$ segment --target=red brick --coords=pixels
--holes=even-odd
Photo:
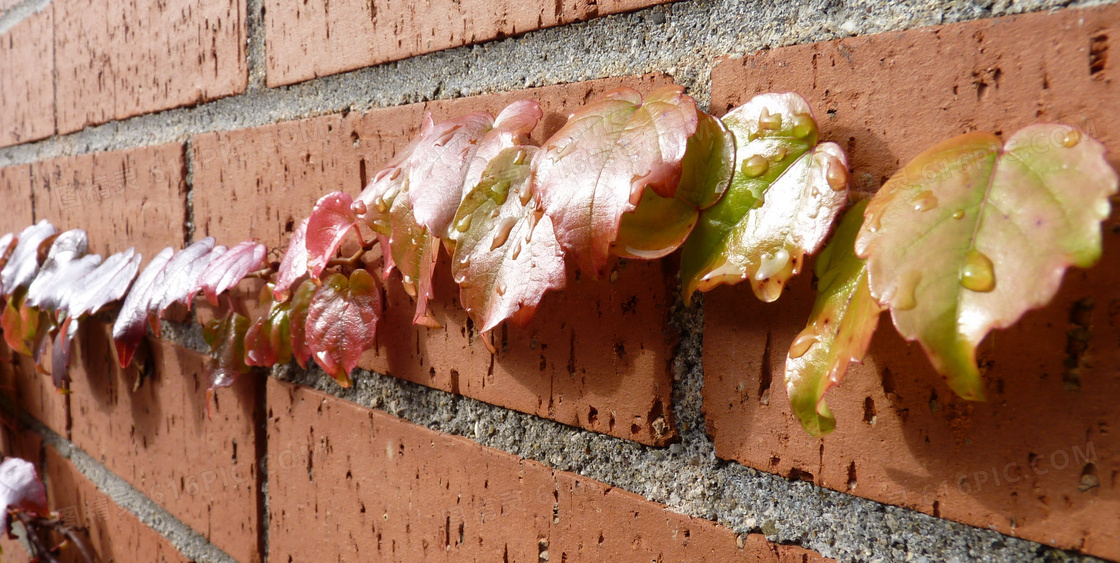
[[[268,464],[271,559],[316,560],[480,560],[537,561],[545,548],[551,561],[616,560],[804,561],[820,559],[816,554],[799,548],[769,544],[760,536],[749,536],[744,550],[737,547],[737,535],[718,524],[670,512],[661,505],[570,473],[556,472],[542,464],[485,447],[464,438],[442,434],[379,412],[366,409],[313,390],[272,379],[268,380]],[[337,538],[328,543],[308,538]]]
[[[298,3],[270,0],[265,2],[265,31],[267,38],[267,84],[277,86],[464,45],[475,44],[546,28],[665,3],[670,0],[583,0],[515,2],[490,2],[486,0],[436,0],[422,4],[396,3],[386,0],[328,2],[324,0]]]
[[[14,352],[0,339],[0,387],[4,388],[4,392],[22,412],[41,422],[62,436],[68,435],[68,411],[69,405],[68,396],[56,391],[49,375],[44,375],[36,372],[32,358]]]
[[[22,428],[4,412],[4,420],[12,424],[5,423],[0,430],[0,452],[6,457],[17,457],[30,461],[36,465],[42,479],[43,473],[40,466],[42,447],[42,438],[34,432]],[[32,563],[30,555],[23,545],[16,539],[9,539],[8,534],[1,534],[0,539],[0,552],[5,563]]]
[[[55,119],[52,38],[52,10],[46,9],[25,19],[0,37],[0,76],[5,77],[3,88],[0,88],[0,147],[37,140],[50,136],[55,133]]]
[[[4,203],[6,208],[4,214],[0,215],[0,236],[9,233],[17,233],[33,223],[31,189],[31,165],[20,165],[0,168],[0,192],[7,195]]]
[[[207,420],[205,391],[208,381],[205,356],[156,339],[149,339],[154,369],[133,392],[137,374],[135,367],[122,372],[117,365],[106,325],[94,322],[83,324],[73,352],[71,405],[73,410],[72,440],[75,444],[238,561],[260,561],[256,538],[259,531],[258,489],[260,476],[255,464],[257,441],[253,423],[256,419],[259,378],[244,376],[232,388],[219,390],[213,405],[213,417]]]
[[[81,228],[89,233],[90,251],[106,255],[134,246],[147,260],[167,246],[183,247],[186,195],[184,156],[182,144],[171,144],[58,158],[33,164],[36,216],[50,221],[61,230]]]
[[[87,126],[155,111],[195,104],[243,92],[247,85],[245,2],[241,0],[224,0],[200,3],[182,0],[153,3],[133,1],[89,0],[64,0],[51,3],[55,14],[55,59],[57,63],[58,128],[61,134],[76,131]]]
[[[396,280],[389,283],[387,313],[380,323],[377,349],[366,352],[361,367],[604,433],[649,444],[664,444],[677,436],[671,414],[671,363],[677,335],[667,327],[677,268],[671,259],[653,263],[623,262],[609,280],[572,279],[568,290],[546,296],[536,319],[525,331],[511,328],[496,336],[506,341],[504,352],[493,358],[469,327],[445,259],[437,270],[433,312],[445,328],[436,330],[411,325],[413,305]],[[194,214],[198,236],[210,235],[228,245],[254,236],[272,248],[284,248],[286,237],[325,192],[342,189],[356,195],[386,160],[411,139],[425,111],[432,111],[437,120],[480,110],[496,113],[514,99],[531,98],[541,103],[546,115],[533,140],[539,143],[562,125],[571,111],[595,96],[620,85],[630,85],[646,91],[669,80],[665,76],[655,75],[638,78],[614,79],[375,110],[363,115],[334,116],[232,132],[200,135],[194,139]]]
[[[1070,271],[1052,305],[1028,314],[1011,329],[995,332],[979,349],[979,361],[985,368],[988,403],[959,401],[932,369],[919,345],[903,342],[884,315],[864,366],[853,366],[841,387],[825,397],[839,421],[836,432],[822,439],[809,438],[792,417],[782,379],[786,352],[808,317],[813,298],[809,276],[803,276],[777,304],[761,304],[743,287],[717,289],[705,298],[705,413],[718,455],[766,471],[812,480],[816,484],[1020,537],[1113,559],[1120,557],[1120,535],[1113,523],[1120,504],[1118,413],[1120,345],[1120,212],[1105,223],[1104,256],[1095,269]],[[713,72],[713,106],[723,111],[762,91],[798,91],[817,109],[823,136],[847,146],[857,188],[870,191],[922,149],[948,137],[974,129],[1000,131],[1006,135],[1037,119],[1079,123],[1108,146],[1114,159],[1120,152],[1120,123],[1102,101],[1120,99],[1113,65],[1092,76],[1088,56],[1091,37],[1120,36],[1120,6],[989,20],[778,49],[719,64]],[[1083,329],[1091,336],[1087,350],[1077,355],[1067,345]],[[1083,299],[1093,300],[1090,312],[1076,312]],[[1079,365],[1079,382],[1065,365]]]
[[[46,453],[48,503],[53,511],[65,519],[75,519],[87,548],[101,561],[140,561],[156,563],[189,561],[164,537],[144,524],[132,513],[116,504],[83,475],[65,458],[49,446]],[[72,544],[63,550],[61,559],[67,563],[84,561]]]

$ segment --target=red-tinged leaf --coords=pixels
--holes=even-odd
[[[10,349],[26,356],[33,357],[37,355],[32,350],[39,332],[39,326],[42,316],[38,310],[27,305],[25,301],[25,294],[22,290],[8,299],[0,320],[5,341]]]
[[[318,289],[317,285],[311,280],[306,280],[295,291],[290,302],[289,321],[289,330],[291,338],[292,355],[301,368],[306,368],[313,352],[306,334],[306,330],[309,306]]]
[[[51,352],[51,369],[52,381],[56,389],[63,390],[67,389],[70,380],[69,371],[71,356],[71,344],[79,329],[79,321],[73,317],[66,317],[53,341]]]
[[[409,157],[405,171],[407,175],[408,199],[417,223],[438,236],[444,236],[463,196],[465,178],[467,170],[483,136],[493,127],[493,117],[484,112],[477,112],[436,124],[421,134],[421,139]]]
[[[380,171],[376,174],[355,201],[360,201],[365,207],[365,211],[358,214],[374,232],[387,237],[391,232],[389,211],[396,198],[404,192],[408,178],[406,167],[416,148],[434,126],[430,113],[426,113],[423,118],[420,131],[405,149],[400,152]],[[383,244],[384,256],[390,256],[387,244]]]
[[[40,246],[49,246],[57,232],[54,226],[45,220],[23,230],[18,237],[18,242],[9,260],[0,271],[0,286],[4,297],[11,295],[19,288],[29,285],[35,277],[39,269]]]
[[[553,222],[557,236],[566,251],[574,257],[581,270],[599,276],[608,262],[611,245],[617,238],[623,214],[634,210],[647,186],[665,198],[674,197],[681,176],[682,164],[689,139],[697,130],[698,118],[695,101],[679,86],[673,85],[654,90],[645,102],[637,91],[627,88],[616,90],[575,112],[564,127],[551,137],[534,159],[534,191]]]
[[[209,417],[212,396],[218,388],[227,387],[233,384],[239,376],[249,373],[251,368],[245,363],[245,338],[250,322],[246,317],[230,310],[224,316],[213,319],[203,327],[203,336],[210,348],[210,384],[207,390],[207,412]]]
[[[651,190],[646,190],[634,211],[623,214],[617,239],[611,244],[611,254],[625,258],[651,260],[670,254],[683,244],[696,224],[700,213],[694,205],[677,197],[667,198],[661,197]]]
[[[293,284],[308,274],[308,253],[306,245],[306,236],[308,220],[304,219],[290,237],[288,249],[283,258],[276,276],[276,281],[273,290],[273,298],[278,302],[286,301],[290,295],[290,290]]]
[[[974,132],[945,141],[918,155],[882,187],[866,208],[864,224],[855,244],[857,254],[866,259],[870,291],[882,306],[889,306],[896,330],[908,340],[917,340],[950,386],[961,398],[981,401],[986,393],[974,350],[991,330],[1011,326],[1028,310],[1046,305],[1056,293],[1068,266],[1089,267],[1101,257],[1101,222],[1111,215],[1110,197],[1118,191],[1118,177],[1106,158],[1104,145],[1062,124],[1034,124],[1020,130],[1003,143],[992,133]]]
[[[76,318],[95,313],[105,305],[120,299],[125,295],[137,274],[142,257],[131,248],[123,252],[112,255],[97,268],[74,281],[70,290],[64,297],[69,315]]]
[[[848,174],[845,154],[836,143],[817,143],[817,128],[807,102],[796,93],[759,95],[729,113],[723,120],[736,139],[735,174],[727,191],[717,203],[705,211],[683,248],[681,262],[681,278],[686,304],[696,290],[707,291],[719,285],[748,281],[758,299],[769,302],[779,298],[787,282],[801,270],[805,255],[813,253],[823,245],[836,216],[848,201]]]
[[[355,204],[350,195],[343,192],[333,192],[319,199],[308,219],[305,243],[307,251],[307,262],[310,273],[314,278],[319,278],[330,260],[334,258],[346,235],[353,229],[356,233],[359,219],[355,209],[364,210],[365,203]]]
[[[266,246],[250,241],[246,241],[234,246],[224,253],[210,261],[197,280],[189,293],[194,296],[201,289],[211,305],[218,306],[218,296],[236,285],[248,274],[261,268],[267,251]]]
[[[390,211],[390,218],[393,231],[389,238],[390,257],[402,276],[402,283],[405,290],[416,302],[416,307],[413,323],[432,328],[440,328],[439,324],[428,310],[427,303],[433,297],[432,278],[440,247],[440,239],[432,235],[430,231],[417,223],[408,204],[408,198],[402,195],[396,198]]]
[[[0,238],[0,272],[4,268],[18,244],[18,240],[15,234],[9,233]],[[2,288],[2,284],[0,284],[0,288]]]
[[[224,254],[227,249],[223,246],[214,246],[214,238],[205,237],[175,254],[155,279],[148,311],[149,322],[154,333],[159,337],[159,320],[171,305],[178,303],[189,307],[197,291],[197,282],[202,273],[212,260]]]
[[[119,364],[126,369],[145,334],[145,324],[148,318],[149,308],[154,292],[159,288],[154,284],[174,254],[172,247],[167,247],[153,258],[142,273],[136,279],[125,299],[113,327],[113,338]]]
[[[59,307],[65,293],[76,279],[94,269],[100,264],[100,255],[85,256],[88,246],[88,238],[86,232],[80,229],[74,229],[60,234],[51,246],[45,259],[37,275],[28,288],[27,301],[30,305],[43,310],[53,310]]]
[[[245,337],[246,364],[252,366],[270,367],[274,365],[287,363],[292,358],[292,344],[289,319],[292,303],[272,302],[270,289],[266,287],[262,292],[261,305],[268,307],[268,312],[254,321]]]
[[[0,533],[7,534],[9,530],[8,510],[14,508],[44,516],[49,515],[45,489],[32,463],[16,457],[7,457],[0,465],[0,504],[4,505],[0,513]]]
[[[326,279],[310,303],[306,324],[306,336],[316,362],[343,387],[351,386],[349,374],[357,365],[362,352],[373,347],[375,340],[376,324],[381,312],[381,300],[380,291],[373,277],[362,268],[353,272],[348,279],[341,274],[333,274]]]
[[[863,220],[865,201],[859,203],[847,212],[829,243],[820,254],[815,265],[818,294],[807,326],[795,339],[787,356],[785,367],[785,380],[792,411],[809,434],[819,437],[835,429],[835,419],[823,398],[828,389],[839,384],[851,362],[862,362],[876,328],[881,309],[870,293],[865,262],[855,255],[854,242]]]
[[[492,160],[481,180],[465,199],[456,216],[452,233],[456,249],[451,270],[461,289],[461,301],[481,333],[486,333],[506,319],[514,318],[522,326],[530,320],[545,291],[562,289],[566,283],[563,252],[555,236],[550,219],[537,209],[529,184],[534,147],[514,147],[503,151]]]
[[[463,182],[462,197],[464,201],[468,194],[482,179],[484,173],[491,160],[505,149],[526,144],[527,137],[538,124],[543,115],[543,111],[537,102],[530,100],[519,100],[510,104],[495,118],[492,129],[483,136],[471,160]]]

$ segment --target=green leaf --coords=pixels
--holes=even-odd
[[[817,144],[817,128],[806,100],[795,94],[762,94],[724,116],[724,122],[736,138],[735,173],[729,188],[720,200],[702,214],[682,253],[682,282],[686,303],[696,290],[707,291],[718,285],[750,280],[756,296],[767,302],[776,300],[791,277],[799,273],[805,254],[815,252],[825,240],[835,216],[847,201],[847,165],[843,151],[834,143]]]
[[[245,363],[245,336],[251,322],[245,317],[231,310],[224,315],[213,319],[203,327],[203,336],[210,348],[210,382],[207,392],[207,411],[209,416],[211,399],[218,388],[227,387],[233,384],[239,376],[249,373],[251,368]]]
[[[865,211],[866,220],[856,242],[856,253],[867,259],[870,290],[879,303],[890,308],[895,325],[903,337],[920,342],[934,365],[957,394],[966,399],[981,400],[985,397],[974,350],[991,329],[1009,327],[1029,309],[1043,306],[1052,299],[1068,266],[1089,267],[1101,254],[1101,221],[1110,216],[1109,196],[1117,192],[1117,176],[1104,157],[1104,146],[1061,124],[1035,124],[1016,132],[1003,147],[995,134],[976,132],[950,139],[920,154],[884,185]]]
[[[455,249],[451,272],[460,286],[462,303],[480,331],[486,333],[510,317],[522,327],[530,320],[544,292],[562,288],[566,281],[563,251],[556,239],[551,220],[538,209],[529,185],[532,159],[537,149],[533,147],[513,147],[500,152],[485,170],[479,183],[469,193],[456,214],[452,229]]]
[[[270,367],[274,365],[287,363],[292,358],[292,350],[289,318],[290,320],[291,302],[277,302],[273,300],[273,288],[267,285],[263,288],[260,298],[261,305],[268,308],[268,312],[255,320],[248,330],[245,339],[245,364],[252,366]]]
[[[310,303],[319,287],[313,280],[308,279],[301,283],[293,294],[290,302],[289,321],[289,329],[293,356],[301,368],[306,368],[308,360],[312,357],[313,353],[306,337],[306,324]]]
[[[808,433],[816,437],[831,432],[835,426],[835,419],[823,399],[825,392],[833,386],[838,385],[846,372],[849,362],[861,362],[877,325],[881,308],[869,293],[865,263],[854,254],[854,242],[862,222],[866,202],[860,202],[847,212],[829,243],[820,254],[814,268],[818,281],[818,293],[808,325],[795,339],[787,356],[785,368],[785,379],[792,410]]]

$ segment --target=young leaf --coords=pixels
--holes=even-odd
[[[831,240],[818,257],[814,270],[818,280],[818,293],[808,325],[795,339],[787,356],[785,368],[785,379],[792,410],[808,433],[815,437],[832,432],[836,420],[822,398],[829,388],[839,384],[851,362],[861,362],[871,341],[881,310],[869,292],[865,263],[855,255],[854,242],[863,220],[865,201],[857,204],[845,214]]]
[[[252,366],[270,367],[274,365],[287,363],[292,358],[292,348],[289,319],[292,303],[272,301],[268,286],[262,292],[261,304],[268,307],[268,312],[255,320],[248,330],[245,339],[246,364]]]
[[[0,288],[4,297],[11,295],[19,288],[27,286],[35,277],[39,268],[40,246],[49,246],[57,232],[54,226],[45,220],[41,220],[35,225],[26,228],[18,235],[18,242],[9,259],[0,272]]]
[[[53,342],[51,353],[51,367],[52,381],[56,389],[67,389],[70,380],[69,372],[71,353],[71,343],[79,328],[79,321],[73,317],[67,317],[63,322]]]
[[[133,247],[127,250],[110,256],[97,268],[74,281],[70,290],[64,298],[70,316],[75,318],[94,313],[107,304],[123,297],[127,292],[138,271],[142,257],[134,252]]]
[[[509,317],[522,326],[530,320],[545,291],[562,288],[566,282],[563,252],[555,236],[550,219],[537,209],[530,187],[531,160],[537,149],[533,147],[514,147],[502,151],[491,162],[481,180],[469,193],[457,212],[452,233],[456,248],[452,266],[453,277],[460,286],[463,305],[482,333],[487,332]]]
[[[465,175],[481,139],[494,125],[492,116],[484,112],[476,112],[436,124],[421,134],[421,139],[410,154],[405,171],[407,175],[408,201],[417,224],[428,229],[438,237],[445,234],[463,196]]]
[[[543,116],[543,111],[537,102],[530,100],[519,100],[510,104],[495,118],[492,129],[483,136],[470,162],[463,181],[461,198],[465,200],[469,193],[481,180],[491,160],[507,148],[526,144],[527,138]],[[448,227],[448,235],[453,234]]]
[[[735,156],[736,148],[734,135],[727,129],[722,120],[698,110],[698,125],[695,133],[689,138],[685,155],[682,161],[682,175],[676,193],[676,197],[692,204],[701,210],[709,208],[720,199],[728,187],[734,174]]]
[[[149,322],[155,335],[159,337],[159,320],[173,303],[179,303],[189,307],[193,298],[197,293],[198,279],[212,260],[224,254],[227,249],[223,246],[214,246],[214,238],[206,237],[177,252],[156,277],[152,291],[152,298],[149,304],[148,313]]]
[[[0,504],[2,508],[0,512],[0,532],[6,535],[9,531],[8,510],[12,508],[16,508],[42,515],[48,515],[50,511],[47,502],[45,489],[32,463],[16,457],[8,457],[0,463]]]
[[[432,235],[430,230],[418,224],[409,205],[406,190],[393,201],[389,214],[393,233],[388,237],[389,255],[402,276],[402,283],[405,291],[417,302],[413,323],[434,328],[440,328],[439,324],[428,310],[427,303],[433,297],[432,278],[440,247],[440,239]]]
[[[34,279],[29,285],[26,300],[31,306],[42,309],[54,309],[60,297],[58,293],[59,285],[59,274],[70,263],[84,256],[88,248],[88,237],[85,231],[80,229],[73,229],[57,236],[48,251],[47,256]],[[64,281],[73,281],[73,277]]]
[[[307,251],[307,262],[311,275],[318,279],[330,260],[334,257],[346,234],[352,230],[357,232],[358,218],[357,210],[365,211],[365,203],[355,203],[349,194],[342,192],[332,192],[320,198],[308,218],[305,243]]]
[[[216,389],[232,385],[240,375],[248,373],[251,368],[245,364],[245,336],[249,326],[249,319],[231,310],[223,316],[212,319],[203,328],[203,336],[210,349],[210,384],[207,390],[207,411],[209,416],[211,399]]]
[[[341,274],[333,274],[326,279],[310,303],[306,324],[306,337],[316,362],[343,387],[350,387],[349,373],[357,366],[361,353],[374,345],[377,321],[381,311],[381,300],[380,291],[372,276],[363,269],[357,269],[348,278]]]
[[[157,278],[171,259],[174,253],[172,247],[167,247],[153,258],[136,280],[126,297],[113,327],[113,338],[119,364],[126,369],[145,334],[145,326],[149,313],[149,305],[152,301],[153,295],[158,288],[155,284]]]
[[[307,338],[306,330],[309,306],[319,287],[311,280],[305,280],[295,291],[290,302],[289,321],[289,329],[291,340],[292,354],[301,368],[306,368],[308,360],[312,357],[313,352]]]
[[[17,237],[13,233],[9,233],[0,238],[0,272],[4,267],[10,258],[18,243]],[[0,289],[2,289],[2,284],[0,284]]]
[[[210,261],[194,284],[188,294],[195,295],[201,289],[211,305],[218,306],[218,296],[236,285],[248,274],[262,267],[267,250],[265,246],[251,241],[246,241],[236,245],[224,253]]]
[[[848,179],[846,157],[836,143],[817,144],[817,128],[808,105],[798,94],[761,94],[726,115],[723,121],[736,137],[735,175],[728,190],[720,200],[702,214],[682,253],[681,276],[686,304],[696,290],[707,291],[716,286],[749,280],[757,297],[768,302],[776,300],[791,277],[799,272],[805,255],[816,251],[823,243],[839,210],[846,204]]]
[[[290,237],[288,249],[283,258],[276,276],[276,281],[273,290],[273,296],[276,301],[286,301],[290,295],[291,286],[301,278],[308,274],[308,253],[305,241],[308,223],[308,219],[304,219]]]
[[[398,196],[404,192],[409,175],[406,170],[409,166],[409,161],[419,144],[427,137],[434,126],[430,113],[426,113],[422,119],[420,131],[407,147],[393,157],[363,190],[356,200],[362,202],[366,211],[358,214],[374,232],[387,237],[391,232],[389,211]],[[383,256],[390,256],[387,241],[383,241]],[[391,269],[386,269],[386,277]]]
[[[40,311],[28,305],[25,300],[25,292],[19,291],[8,299],[0,320],[4,338],[9,348],[16,352],[29,357],[39,356],[32,351],[40,333],[40,323],[45,321]]]
[[[883,306],[889,306],[895,326],[906,339],[919,341],[935,366],[956,393],[966,399],[983,400],[984,394],[974,350],[991,329],[1009,327],[1028,310],[1045,305],[1054,295],[1068,266],[1089,267],[1101,256],[1101,221],[1110,216],[1109,196],[1117,192],[1117,176],[1104,157],[1105,147],[1070,127],[1058,124],[1035,124],[1016,132],[1003,146],[994,134],[977,132],[950,139],[918,155],[884,185],[865,211],[866,220],[856,241],[856,252],[866,259],[871,293]]]
[[[695,101],[680,86],[672,85],[653,91],[645,102],[637,91],[627,88],[616,90],[576,111],[562,128],[548,140],[533,161],[533,187],[546,213],[552,220],[560,243],[576,260],[581,270],[599,276],[607,263],[611,245],[617,238],[623,214],[634,210],[647,186],[664,198],[674,197],[680,178],[682,162],[688,141],[697,128],[698,118]]]

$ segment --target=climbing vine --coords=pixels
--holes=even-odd
[[[46,220],[0,239],[3,336],[13,350],[32,357],[60,390],[67,390],[70,344],[81,322],[93,316],[114,319],[112,340],[121,367],[142,361],[145,333],[160,334],[160,321],[176,303],[189,307],[200,292],[220,311],[202,330],[211,351],[210,395],[253,369],[294,360],[304,367],[312,360],[345,388],[362,352],[373,345],[386,283],[401,283],[415,304],[414,323],[438,328],[428,308],[437,257],[448,252],[462,304],[492,353],[491,332],[502,323],[529,324],[544,293],[565,288],[569,261],[585,276],[603,277],[618,258],[653,260],[680,249],[683,301],[722,284],[749,283],[758,299],[774,302],[810,256],[827,244],[814,266],[819,295],[806,328],[788,352],[785,377],[794,414],[810,434],[826,434],[836,424],[822,396],[865,354],[881,311],[888,310],[900,334],[920,343],[952,389],[965,399],[984,399],[974,349],[991,329],[1006,327],[1052,298],[1068,266],[1089,267],[1101,256],[1100,222],[1108,217],[1118,181],[1100,143],[1063,124],[1035,124],[1012,135],[1005,143],[989,133],[971,133],[944,142],[917,156],[867,201],[852,202],[846,154],[836,143],[821,142],[810,106],[797,93],[762,94],[719,119],[700,110],[680,86],[670,85],[643,96],[629,88],[618,89],[576,110],[559,130],[538,147],[527,140],[543,116],[539,104],[526,99],[511,104],[495,117],[482,111],[437,123],[426,115],[417,136],[356,196],[339,191],[324,195],[294,232],[280,262],[268,262],[266,247],[250,240],[228,248],[207,237],[179,251],[167,247],[140,270],[141,257],[130,250],[105,258],[87,253],[88,237],[80,228],[60,233]],[[249,319],[228,292],[248,276],[264,280],[259,317]],[[848,208],[835,233],[832,223]]]

